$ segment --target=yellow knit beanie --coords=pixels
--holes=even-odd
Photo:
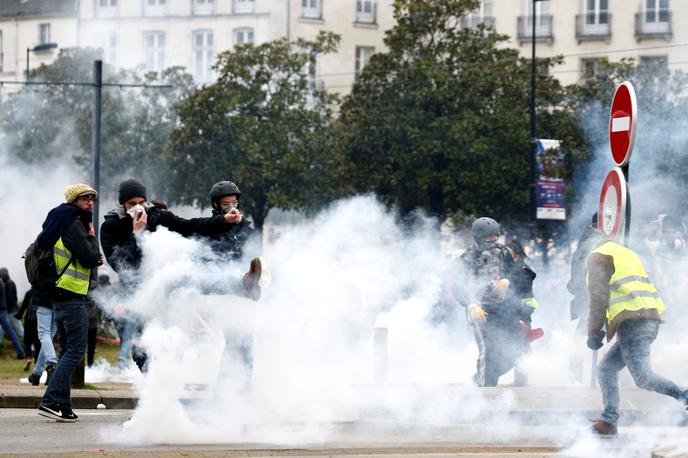
[[[84,184],[73,184],[67,186],[64,192],[65,198],[67,203],[73,203],[76,198],[80,196],[89,194],[97,196],[98,195],[97,191],[88,185]]]

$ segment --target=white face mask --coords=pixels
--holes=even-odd
[[[131,219],[135,219],[137,214],[139,214],[145,211],[145,209],[142,205],[138,204],[126,211],[133,218]]]
[[[673,250],[678,251],[683,249],[685,244],[682,238],[675,238],[671,244],[671,248],[672,246]]]

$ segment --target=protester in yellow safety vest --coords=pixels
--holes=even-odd
[[[596,244],[587,260],[587,275],[590,304],[587,345],[592,351],[602,347],[605,333],[602,329],[606,322],[607,342],[617,335],[617,340],[605,355],[598,368],[598,376],[602,393],[604,408],[602,415],[593,425],[593,432],[600,435],[617,435],[617,423],[619,416],[619,396],[618,373],[626,366],[638,387],[670,396],[688,405],[688,390],[682,389],[673,382],[653,373],[650,363],[650,346],[656,337],[665,307],[639,258],[635,252],[609,239],[604,239]]]
[[[46,247],[52,245],[57,280],[54,289],[49,292],[54,311],[54,317],[57,327],[65,335],[66,347],[55,369],[39,407],[39,415],[63,422],[75,422],[79,418],[73,413],[70,392],[71,379],[73,371],[82,360],[85,351],[88,322],[86,301],[92,269],[96,268],[102,261],[92,222],[92,212],[97,196],[97,191],[85,184],[68,185],[65,190],[66,203],[55,208],[50,211],[43,225],[43,230],[37,240],[39,246]]]

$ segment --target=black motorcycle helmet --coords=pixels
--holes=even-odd
[[[222,210],[219,205],[219,201],[223,196],[235,195],[239,200],[241,196],[241,192],[236,184],[230,181],[221,181],[213,185],[210,191],[210,195],[211,205],[213,209],[219,212]]]
[[[479,245],[483,244],[486,238],[492,236],[499,236],[500,230],[499,224],[493,219],[488,217],[482,217],[475,220],[472,224],[471,230],[475,241]]]

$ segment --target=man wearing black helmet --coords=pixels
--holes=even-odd
[[[229,229],[223,233],[212,235],[208,237],[211,246],[215,253],[231,260],[238,260],[243,254],[243,248],[246,242],[253,232],[249,222],[244,218],[239,209],[240,204],[241,192],[236,184],[230,181],[220,181],[212,186],[210,193],[210,198],[213,216],[218,215],[225,215],[227,220],[230,224]]]
[[[516,360],[527,348],[519,321],[523,319],[521,301],[510,286],[509,278],[513,270],[514,260],[506,247],[497,242],[500,231],[499,224],[492,218],[482,217],[475,220],[472,225],[473,245],[460,256],[459,271],[460,281],[455,284],[457,291],[450,292],[460,304],[465,307],[472,326],[479,351],[475,374],[473,380],[479,386],[496,386],[500,377],[514,367]]]

